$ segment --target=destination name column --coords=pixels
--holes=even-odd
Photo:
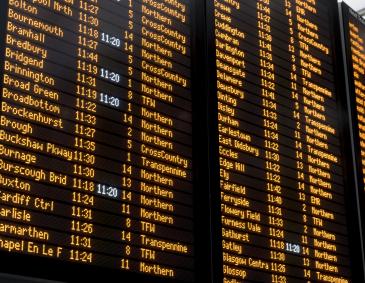
[[[8,227],[1,231],[1,249],[54,258],[66,257],[61,242],[56,240],[58,233],[40,227],[42,221],[47,222],[48,214],[59,210],[56,202],[36,193],[39,186],[33,185],[46,182],[54,186],[61,186],[60,182],[64,183],[65,176],[43,167],[43,161],[35,152],[45,153],[46,142],[37,138],[36,134],[41,127],[48,127],[55,130],[63,130],[63,119],[53,116],[62,114],[62,107],[57,103],[59,96],[57,92],[52,90],[56,82],[56,77],[45,73],[47,65],[48,51],[44,44],[50,36],[61,40],[64,35],[63,29],[57,25],[50,24],[37,18],[39,11],[37,7],[29,3],[10,0],[7,12],[8,18],[6,25],[5,54],[0,124],[1,157],[0,164],[1,175],[0,180],[1,189],[0,196],[2,205],[0,214],[2,227]],[[44,94],[50,94],[49,98]]]

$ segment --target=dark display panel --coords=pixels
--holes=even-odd
[[[360,239],[364,240],[364,234],[365,224],[364,220],[365,214],[365,187],[364,183],[365,177],[365,148],[364,144],[365,140],[365,114],[364,110],[365,92],[365,20],[345,3],[340,3],[339,8],[341,19],[341,28],[344,65],[346,76],[346,92],[348,120],[348,130],[351,135],[351,146],[347,147],[350,149],[348,155],[353,157],[352,161],[355,169],[354,184],[353,189],[354,193],[351,202],[357,209],[352,212],[352,215],[359,215],[358,225],[359,229],[357,233]],[[361,253],[359,257],[364,262],[365,255],[363,243],[357,247]],[[363,274],[365,271],[365,265],[362,264]]]
[[[358,144],[356,146],[360,149],[361,169],[362,182],[364,183],[365,174],[365,96],[365,20],[348,6],[346,5],[342,5],[344,32],[345,39],[349,72],[348,77],[349,81],[350,93],[352,105],[352,109],[355,114],[356,126],[357,134],[359,138]],[[361,190],[365,191],[364,186]]]
[[[196,0],[7,0],[0,3],[0,85],[1,91],[0,144],[0,271],[65,281],[184,282],[364,282],[360,269],[364,269],[359,228],[350,149],[347,128],[347,101],[344,95],[338,22],[336,1],[324,0]],[[354,24],[346,26],[351,30],[354,58],[359,61],[351,72],[358,80],[363,72],[361,29]],[[361,112],[363,106],[359,97],[357,109]],[[354,83],[360,90],[363,82]]]
[[[289,0],[229,1],[210,1],[209,7],[214,19],[216,70],[216,90],[218,118],[220,181],[220,196],[222,248],[223,282],[351,282],[352,276],[345,199],[346,191],[342,150],[339,96],[336,79],[336,46],[334,42],[337,32],[335,18],[337,6],[336,1],[321,0],[313,1]]]
[[[0,251],[17,253],[112,269],[189,282],[194,281],[194,258],[192,160],[191,43],[191,5],[189,0],[160,1],[148,0],[62,0],[28,1],[10,0],[1,2],[3,26],[1,108],[0,129]]]

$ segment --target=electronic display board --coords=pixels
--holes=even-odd
[[[77,282],[104,279],[127,282],[223,282],[227,283],[250,282],[362,282],[358,274],[363,262],[357,228],[356,202],[351,203],[353,164],[345,149],[349,140],[344,130],[347,115],[341,83],[338,10],[335,0],[77,0],[5,0],[0,2],[0,89],[0,272],[14,273],[27,268],[26,275]],[[356,48],[360,45],[361,31],[353,42]],[[360,75],[363,62],[355,66]]]
[[[345,185],[340,115],[338,81],[336,72],[338,51],[335,41],[338,32],[336,1],[320,0],[284,0],[233,1],[215,0],[210,2],[209,7],[214,27],[211,32],[214,36],[216,90],[214,94],[216,101],[219,160],[221,227],[221,263],[223,282],[353,282],[346,212],[346,194],[349,187]]]
[[[365,163],[365,148],[364,144],[365,140],[365,132],[364,128],[365,122],[364,102],[365,94],[365,20],[344,2],[339,5],[341,25],[342,49],[345,75],[346,81],[347,107],[349,131],[351,136],[351,143],[349,155],[353,156],[352,157],[355,171],[354,182],[355,195],[351,203],[357,203],[358,209],[352,212],[358,215],[360,223],[358,233],[360,238],[364,239],[364,234],[365,224],[364,220],[365,214],[365,185],[364,181]],[[365,254],[364,247],[362,243],[362,261],[364,261]],[[365,270],[364,264],[363,269]]]
[[[2,38],[0,144],[0,251],[40,257],[117,270],[175,281],[193,282],[194,278],[194,261],[192,149],[191,42],[191,1],[185,0],[109,0],[7,0],[1,2]]]
[[[364,107],[365,99],[365,20],[353,10],[345,4],[342,4],[342,13],[344,34],[347,63],[348,68],[349,92],[352,109],[351,109],[355,115],[355,121],[358,139],[356,146],[360,149],[360,156],[361,168],[360,173],[362,177],[362,183],[364,183],[365,174],[365,111]],[[365,192],[365,187],[362,187],[362,191]]]

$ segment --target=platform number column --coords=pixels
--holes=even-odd
[[[134,147],[133,138],[133,117],[132,113],[133,109],[133,103],[132,103],[134,95],[133,88],[134,60],[133,51],[134,53],[134,13],[133,8],[134,4],[134,0],[128,0],[128,24],[126,28],[123,32],[124,43],[122,46],[123,52],[127,55],[128,61],[127,72],[128,76],[127,83],[127,103],[124,114],[122,112],[122,122],[126,127],[127,131],[127,135],[125,143],[126,149],[126,157],[124,162],[122,165],[122,191],[121,195],[122,201],[122,213],[124,216],[124,229],[121,235],[123,243],[123,251],[125,258],[121,258],[121,269],[130,269],[130,264],[128,258],[132,252],[132,248],[131,244],[132,240],[132,235],[129,230],[132,225],[130,202],[131,204],[133,195],[131,189],[133,185],[132,175],[133,169],[131,162],[132,155],[132,151]]]

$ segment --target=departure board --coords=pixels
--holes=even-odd
[[[191,30],[191,3],[187,0],[7,0],[1,2],[3,36],[1,43],[1,106],[0,129],[0,250],[4,253],[27,255],[102,268],[142,274],[147,277],[192,282],[194,278],[194,252],[192,161]]]
[[[71,282],[97,281],[203,283],[273,282],[280,283],[337,282],[363,282],[365,272],[360,203],[356,184],[365,189],[365,21],[344,4],[342,10],[347,48],[351,100],[346,95],[337,0],[1,0],[0,9],[0,272]],[[358,150],[358,166],[352,158]]]
[[[215,51],[216,63],[216,86],[219,156],[222,263],[223,282],[350,282],[352,277],[345,203],[345,192],[343,157],[341,151],[340,122],[336,76],[335,13],[337,6],[336,1],[322,0],[260,0],[254,1],[216,0],[209,3],[214,20]]]
[[[365,110],[365,36],[365,20],[348,6],[346,5],[342,5],[343,9],[342,10],[344,22],[344,32],[346,47],[349,72],[348,76],[350,87],[350,93],[352,105],[352,109],[354,110],[356,118],[355,119],[357,127],[359,140],[359,144],[356,145],[360,150],[361,173],[363,181],[365,180]],[[361,189],[365,192],[365,187]]]

